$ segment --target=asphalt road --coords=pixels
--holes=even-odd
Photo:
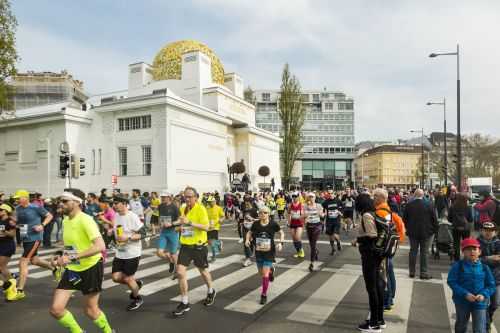
[[[220,257],[210,268],[218,294],[214,305],[206,308],[200,300],[206,295],[206,289],[197,271],[193,269],[189,283],[192,310],[181,318],[173,318],[171,311],[175,309],[179,292],[177,283],[171,281],[167,263],[156,258],[152,246],[145,251],[138,272],[146,284],[141,291],[144,295],[144,305],[134,313],[125,310],[129,300],[125,287],[115,285],[110,281],[111,259],[106,264],[104,287],[100,303],[112,326],[120,333],[135,332],[218,332],[286,333],[301,332],[355,332],[357,325],[368,316],[367,296],[361,274],[359,253],[356,248],[345,245],[343,250],[334,256],[329,256],[329,246],[325,235],[321,235],[320,254],[321,268],[311,274],[307,269],[308,261],[292,258],[293,246],[288,241],[283,252],[278,254],[278,265],[275,283],[271,283],[267,306],[258,305],[260,281],[255,265],[243,269],[241,263],[243,252],[233,225],[228,224],[222,228],[221,235],[224,240],[224,250]],[[383,332],[451,332],[454,311],[449,290],[444,281],[449,265],[449,258],[443,257],[439,260],[430,259],[430,271],[434,278],[428,282],[409,278],[407,272],[407,248],[403,247],[394,259],[397,278],[396,306],[391,313],[386,313],[387,328]],[[38,268],[31,270],[26,288],[27,298],[11,304],[0,300],[0,331],[5,333],[26,332],[66,332],[49,315],[48,310],[55,283],[49,274]],[[69,307],[81,325],[89,332],[99,331],[84,315],[82,309],[82,297],[76,293]],[[308,244],[305,244],[306,260],[309,253]],[[15,267],[18,259],[14,257],[11,268]],[[346,243],[349,235],[342,235]]]

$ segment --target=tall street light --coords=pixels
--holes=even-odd
[[[425,160],[424,151],[424,132],[423,128],[420,130],[410,130],[411,133],[421,133],[421,160],[422,158],[421,167],[421,189],[425,188],[424,187],[425,181],[425,175],[424,158]]]
[[[441,105],[443,106],[444,126],[444,181],[446,187],[448,183],[447,181],[448,173],[447,150],[447,136],[446,115],[446,98],[443,98],[443,102],[428,102],[427,104],[428,106],[433,105]]]
[[[461,133],[461,124],[460,101],[460,63],[459,44],[457,44],[456,52],[442,53],[432,53],[428,56],[432,58],[444,55],[452,55],[456,56],[457,63],[456,67],[457,75],[457,127],[457,174],[456,185],[459,191],[463,190],[462,189],[462,156]]]

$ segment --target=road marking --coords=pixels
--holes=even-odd
[[[170,277],[160,279],[148,284],[143,285],[140,292],[141,295],[146,296],[153,294],[170,287],[178,284],[178,280],[172,280]],[[224,258],[217,259],[217,261],[209,266],[209,271],[213,271],[233,263],[240,263],[244,256],[240,255],[232,255]],[[188,280],[199,276],[199,272],[197,268],[191,268],[186,273]],[[205,297],[206,295],[206,288],[204,285],[205,289]]]
[[[397,290],[394,303],[398,305],[393,309],[391,313],[384,314],[384,318],[387,323],[387,327],[383,332],[390,333],[398,333],[407,331],[408,322],[414,284],[414,280],[406,279],[401,279],[396,276],[396,280]]]
[[[253,275],[258,273],[257,268],[253,265],[238,270],[213,281],[214,287],[218,293],[235,285],[239,283],[243,280]],[[194,289],[189,291],[189,303],[196,303],[206,298],[207,290],[205,284]],[[173,301],[181,301],[181,297],[180,295],[171,299]],[[285,260],[284,258],[277,258],[276,261],[277,263],[281,262]]]
[[[219,237],[219,239],[224,240],[233,241],[237,241],[241,239],[237,237]],[[341,245],[344,246],[348,247],[352,247],[352,244],[349,242],[341,242]],[[401,245],[397,247],[405,250],[409,250],[410,247],[407,245]],[[317,244],[325,244],[330,245],[330,242],[328,241],[317,241]],[[284,242],[285,243],[293,243],[293,241],[289,239],[285,239]],[[309,243],[309,241],[307,240],[302,240],[302,243]]]
[[[345,274],[342,270],[339,270],[324,283],[304,302],[292,313],[286,318],[289,320],[319,325],[323,325],[326,320],[333,312],[359,277],[359,275]]]
[[[38,255],[46,254],[55,252],[63,249],[61,246],[60,248],[56,248],[40,250],[38,251]],[[17,259],[21,257],[22,255],[22,253],[20,253],[12,256],[11,259]],[[22,249],[21,247],[21,251],[23,251]]]
[[[267,297],[269,303],[270,302],[282,294],[288,289],[298,282],[304,277],[310,273],[302,269],[309,267],[309,261],[304,261],[297,265],[298,270],[288,270],[282,274],[278,275],[270,287]],[[259,300],[261,292],[261,287],[258,288],[249,293],[231,304],[225,307],[226,310],[241,312],[249,314],[254,314],[264,306],[259,303]]]

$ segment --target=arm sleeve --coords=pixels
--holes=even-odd
[[[465,298],[465,297],[469,292],[461,286],[460,285],[458,280],[459,276],[459,263],[457,262],[452,265],[448,274],[447,283],[452,290],[454,294],[461,298]]]

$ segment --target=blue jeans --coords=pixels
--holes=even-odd
[[[393,264],[391,258],[387,258],[387,281],[386,288],[384,291],[384,307],[389,307],[393,305],[396,291],[396,282]]]
[[[455,304],[456,312],[455,333],[467,333],[467,325],[472,313],[472,321],[473,333],[487,333],[486,327],[487,319],[486,309],[474,310],[472,306],[467,305]]]

